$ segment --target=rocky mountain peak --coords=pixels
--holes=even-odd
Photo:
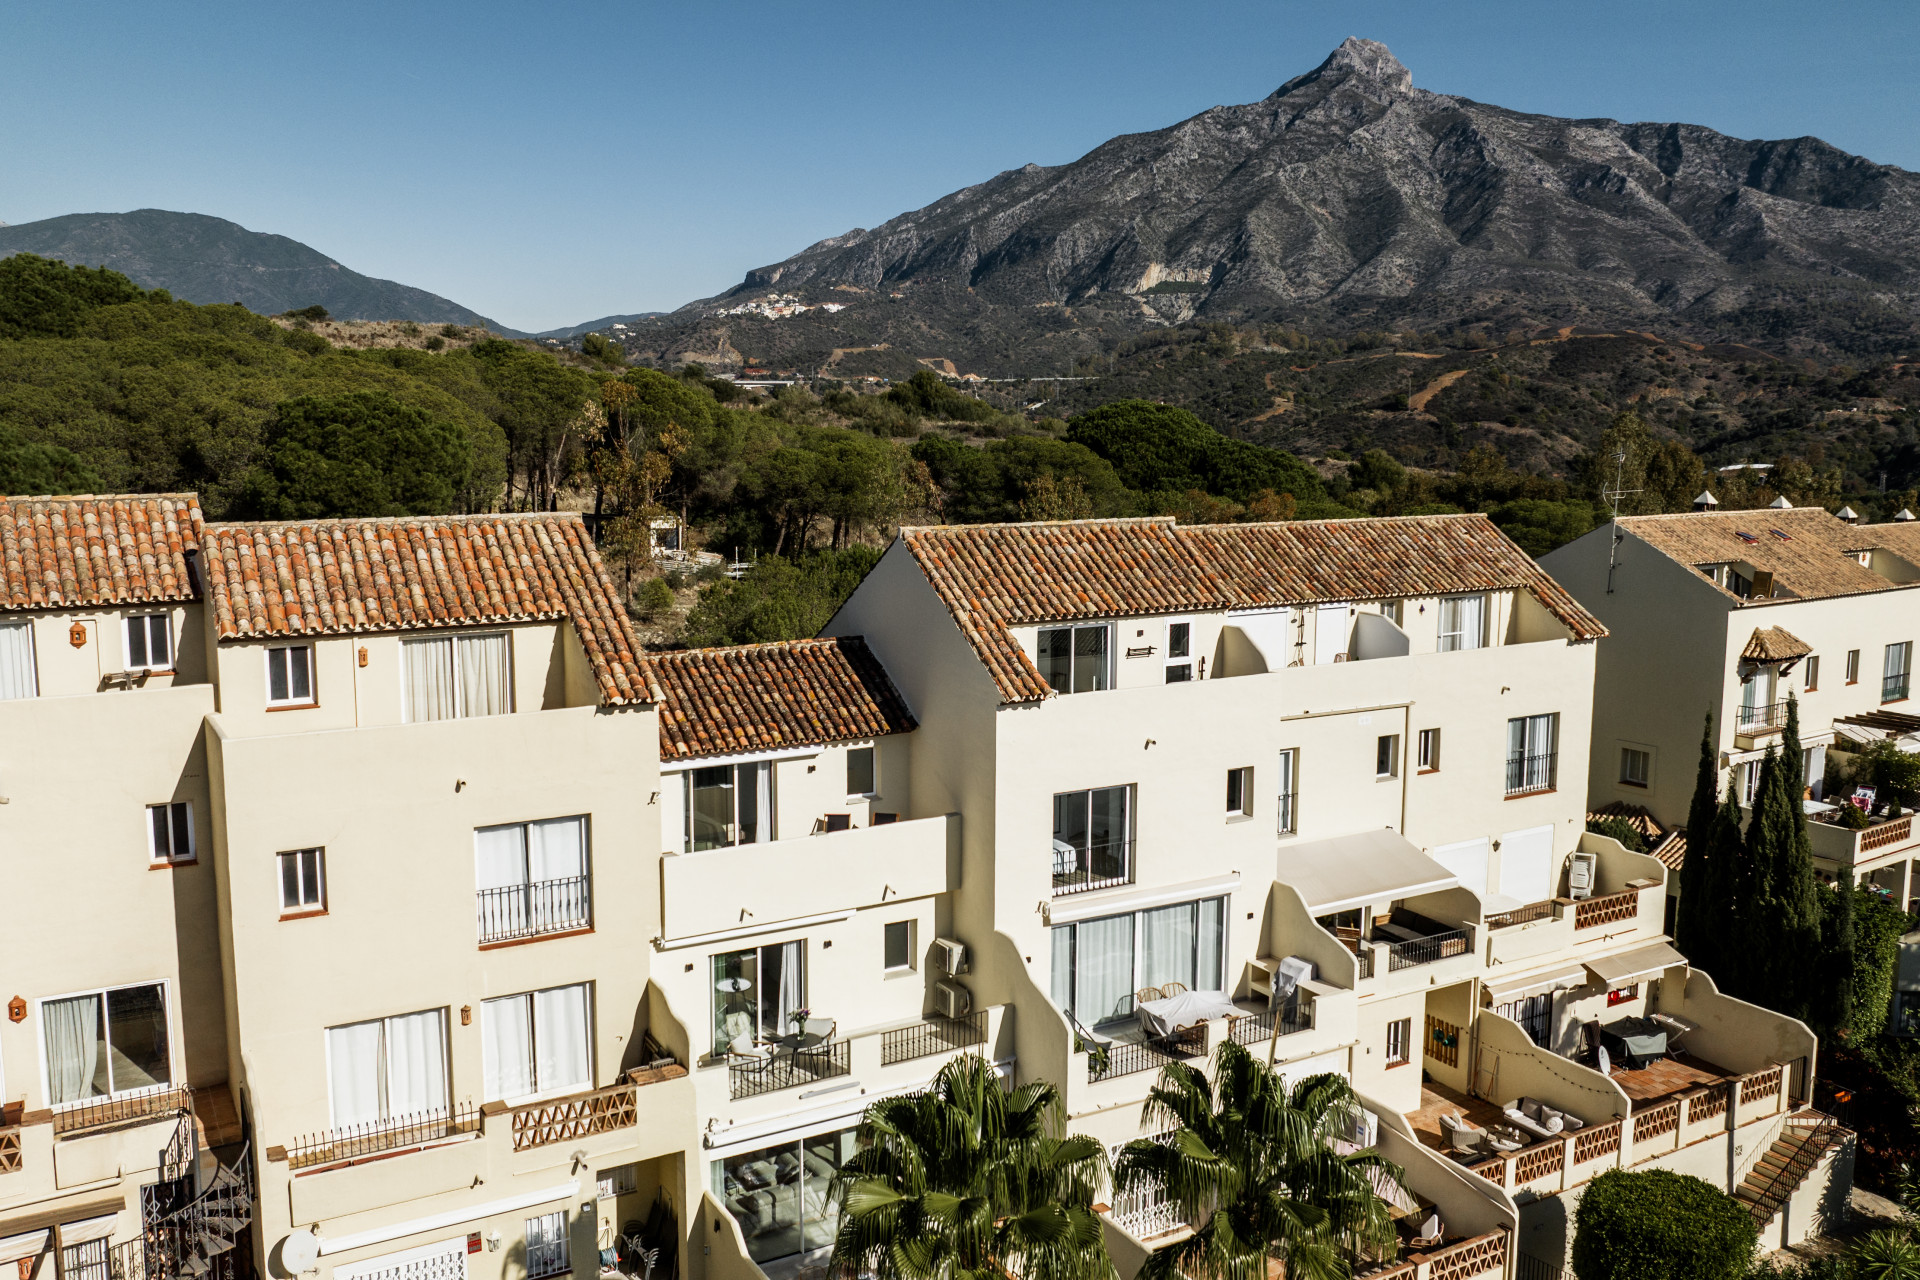
[[[1285,82],[1271,97],[1276,99],[1312,84],[1328,88],[1342,83],[1358,80],[1380,92],[1403,92],[1412,88],[1410,71],[1382,43],[1358,37],[1348,37],[1314,70]]]

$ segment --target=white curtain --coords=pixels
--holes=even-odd
[[[508,636],[503,634],[457,637],[458,665],[462,694],[461,715],[476,716],[503,714],[512,711],[509,681]]]
[[[529,823],[527,829],[527,879],[532,882],[585,876],[585,817],[569,817]]]
[[[1205,990],[1224,990],[1224,919],[1225,899],[1203,900],[1199,905],[1199,926],[1195,988]]]
[[[447,639],[410,639],[402,642],[405,721],[418,722],[451,719],[456,715],[452,671],[452,642]]]
[[[588,1087],[591,1080],[587,1001],[587,986],[581,984],[536,992],[533,997],[536,1029],[536,1086],[543,1092]]]
[[[447,1075],[444,1014],[438,1009],[387,1019],[388,1060],[387,1081],[387,1105],[389,1115],[408,1115],[444,1108],[447,1101]]]
[[[794,1030],[790,1017],[793,1011],[806,1007],[802,951],[802,942],[796,941],[763,950],[762,977],[774,983],[771,1025],[762,1025],[762,1034],[772,1036],[787,1034]],[[763,1018],[768,1007],[764,997],[762,1002]],[[771,977],[766,971],[770,966],[777,971]]]
[[[1194,988],[1196,925],[1196,903],[1185,903],[1143,911],[1143,960],[1141,968],[1141,986],[1157,986],[1174,980]]]
[[[330,1028],[327,1034],[332,1120],[335,1127],[378,1121],[382,1116],[382,1022],[376,1021]]]
[[[1127,914],[1082,922],[1076,926],[1076,987],[1075,1012],[1083,1023],[1089,1024],[1124,1016],[1131,1011],[1134,982],[1134,943],[1135,915]]]
[[[524,883],[529,879],[525,825],[516,824],[476,829],[476,887],[483,890]]]
[[[100,997],[81,996],[73,998],[46,1002],[43,1006],[51,1101],[56,1104],[79,1101],[92,1095],[100,1054]]]
[[[0,700],[37,697],[37,684],[33,659],[31,625],[26,623],[0,624]]]
[[[482,1002],[483,1056],[485,1097],[489,1100],[504,1100],[522,1097],[534,1091],[533,1056],[533,1029],[529,996],[519,995]]]

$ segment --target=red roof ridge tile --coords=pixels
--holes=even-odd
[[[660,712],[660,753],[663,761],[743,754],[800,746],[822,746],[910,731],[917,726],[913,715],[862,636],[828,637],[673,651],[650,655],[650,665],[663,690]]]

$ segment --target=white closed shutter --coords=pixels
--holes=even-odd
[[[1551,872],[1554,826],[1545,825],[1506,833],[1500,836],[1499,893],[1522,904],[1539,902],[1551,896]]]
[[[1351,626],[1351,619],[1348,602],[1331,603],[1317,606],[1315,624],[1315,664],[1326,664],[1342,659],[1348,651]]]
[[[0,701],[37,697],[37,682],[33,656],[31,624],[25,622],[0,624]]]

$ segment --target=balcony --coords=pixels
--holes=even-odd
[[[775,927],[778,921],[930,896],[949,889],[949,865],[956,865],[960,834],[958,814],[941,816],[663,857],[661,864],[663,924],[662,942],[757,927]]]
[[[1053,896],[1058,897],[1133,883],[1132,840],[1110,841],[1077,848],[1056,838],[1053,842]]]
[[[1505,794],[1508,798],[1556,790],[1557,781],[1557,751],[1537,755],[1509,757],[1506,763]]]
[[[842,1038],[802,1050],[774,1049],[767,1058],[751,1063],[733,1059],[728,1062],[730,1100],[736,1101],[778,1091],[804,1087],[851,1074],[851,1041]]]
[[[1886,703],[1905,700],[1909,695],[1910,673],[1903,672],[1883,677],[1880,701]]]
[[[1833,820],[1834,810],[1809,814],[1808,828],[1813,854],[1817,859],[1851,867],[1874,861],[1912,844],[1915,838],[1913,816],[1909,814],[1896,819],[1883,817],[1870,818],[1868,826],[1857,830],[1846,827]]]
[[[1611,924],[1630,923],[1637,919],[1641,894],[1646,886],[1639,886],[1574,902],[1574,931],[1579,931]]]
[[[481,1110],[491,1119],[496,1114],[505,1114],[511,1126],[512,1150],[519,1152],[630,1127],[637,1123],[640,1083],[631,1080],[613,1086],[551,1100],[511,1107],[490,1103]],[[686,1068],[676,1065],[652,1072],[659,1079],[685,1076]]]
[[[1736,734],[1752,737],[1782,730],[1787,720],[1788,704],[1785,700],[1762,705],[1741,705],[1736,716]]]
[[[889,1029],[881,1033],[881,1063],[883,1067],[986,1043],[988,1028],[988,1011],[978,1010],[960,1019],[928,1018],[908,1026]]]
[[[463,1103],[331,1129],[300,1137],[283,1150],[290,1169],[296,1170],[352,1164],[369,1157],[387,1155],[478,1135],[481,1127],[480,1112],[471,1103]]]
[[[479,945],[486,946],[550,935],[577,932],[590,928],[591,883],[589,875],[482,889],[476,893]]]
[[[78,1103],[56,1107],[52,1115],[54,1132],[57,1137],[74,1136],[168,1119],[188,1113],[191,1109],[189,1090],[178,1088],[162,1088],[136,1094],[88,1099]]]
[[[1392,942],[1386,948],[1389,972],[1395,972],[1457,956],[1469,954],[1474,950],[1474,926],[1465,926],[1409,940]]]

